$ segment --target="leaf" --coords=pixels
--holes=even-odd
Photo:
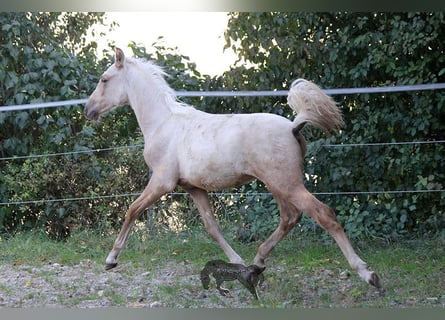
[[[47,118],[46,119],[46,115],[41,115],[36,121],[37,124],[40,125],[44,124],[45,123]]]
[[[15,96],[15,100],[18,105],[24,104],[23,103],[23,102],[25,98],[25,94],[21,93],[17,93]]]
[[[12,71],[8,71],[6,76],[5,87],[7,89],[14,88],[17,84],[19,79],[16,73]]]
[[[400,218],[400,222],[403,223],[405,223],[407,221],[407,217],[406,214],[403,214]]]
[[[9,31],[12,26],[11,24],[3,24],[2,27],[2,31]]]
[[[15,122],[20,129],[23,129],[26,125],[28,118],[29,117],[27,112],[25,111],[18,113],[15,118]]]

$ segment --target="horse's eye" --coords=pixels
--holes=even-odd
[[[101,78],[101,82],[103,83],[107,83],[108,81],[109,80],[105,78]]]

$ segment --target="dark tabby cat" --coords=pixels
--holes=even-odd
[[[209,289],[210,275],[214,277],[216,281],[216,286],[221,295],[226,296],[230,291],[220,286],[225,281],[229,281],[238,280],[253,294],[256,299],[259,299],[255,288],[261,279],[262,282],[263,277],[262,273],[266,268],[261,268],[255,265],[245,266],[240,264],[228,263],[222,260],[212,260],[207,262],[201,273],[201,281],[204,289]]]

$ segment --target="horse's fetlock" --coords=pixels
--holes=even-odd
[[[356,271],[360,273],[362,271],[366,271],[367,273],[367,263],[360,259],[353,261],[350,264],[351,268],[352,268]]]
[[[258,266],[260,268],[265,268],[265,259],[263,257],[259,256],[255,257],[254,261],[254,265]]]

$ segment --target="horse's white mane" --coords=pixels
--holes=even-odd
[[[153,75],[152,79],[160,85],[166,89],[166,91],[171,91],[174,95],[174,90],[170,88],[170,87],[164,78],[169,76],[160,65],[159,67],[155,62],[148,60],[144,58],[139,58],[129,57],[127,61],[128,63],[136,65],[143,69],[149,74]]]
[[[163,78],[164,77],[168,76],[169,75],[165,72],[163,67],[159,66],[153,61],[144,58],[128,57],[128,62],[135,64],[142,66],[141,67],[146,69],[152,73],[157,75]]]
[[[167,104],[171,107],[177,105],[190,107],[191,106],[178,100],[175,90],[171,88],[165,79],[165,77],[170,77],[170,75],[165,72],[164,68],[158,65],[154,62],[145,58],[128,57],[126,62],[131,64],[136,65],[140,68],[143,69],[145,74],[149,75],[150,80],[154,82],[154,87],[156,87],[164,98]]]

